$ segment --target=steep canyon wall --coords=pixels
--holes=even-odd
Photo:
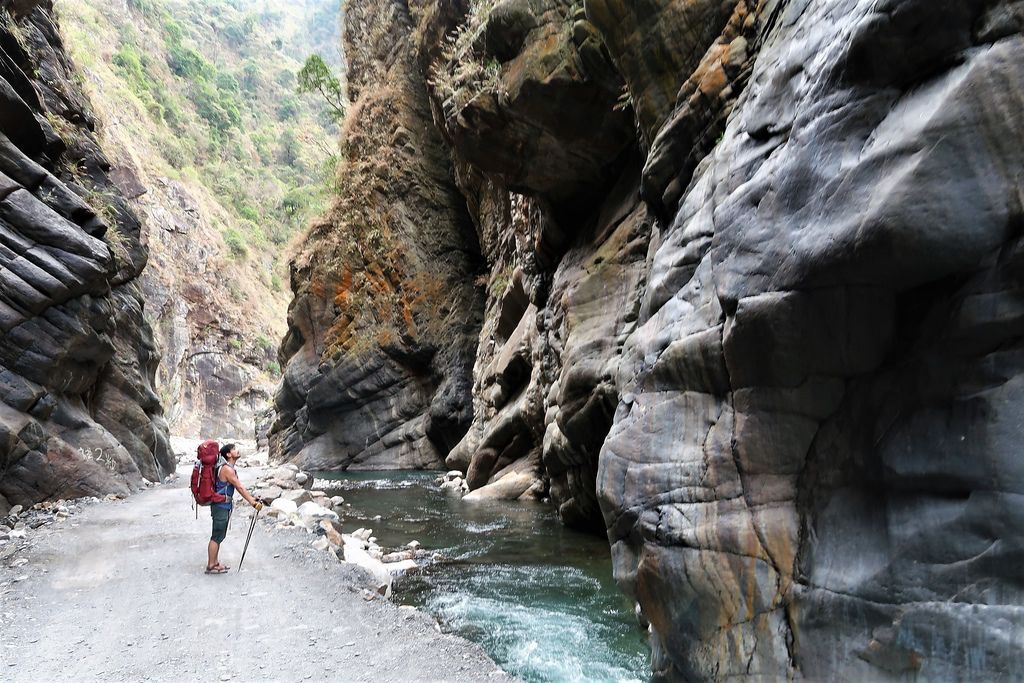
[[[655,673],[668,681],[733,677],[879,680],[1020,677],[1024,634],[1024,596],[1019,571],[1024,473],[1013,444],[1020,438],[1021,316],[1019,234],[1024,222],[1024,2],[614,0],[405,3],[351,1],[346,45],[358,94],[345,131],[347,189],[332,216],[311,233],[295,265],[285,381],[277,399],[276,453],[316,468],[446,466],[465,470],[472,497],[551,498],[565,523],[608,533],[617,579],[650,627]],[[444,285],[420,301],[406,283],[419,266],[440,276]]]
[[[448,450],[463,433],[469,421],[472,357],[483,306],[472,282],[483,268],[469,214],[455,185],[448,150],[432,121],[425,80],[414,47],[417,5],[351,3],[345,17],[348,92],[352,102],[343,133],[338,206],[312,230],[292,263],[291,284],[295,296],[288,313],[289,330],[280,351],[284,376],[276,397],[278,416],[271,433],[272,455],[296,459],[304,469],[330,469],[352,466],[370,469],[441,467]]]
[[[140,224],[109,177],[110,164],[95,143],[93,119],[55,25],[51,3],[42,1],[1,2],[0,59],[0,277],[0,510],[16,504],[28,505],[44,499],[128,491],[142,484],[142,479],[159,480],[174,468],[162,409],[152,384],[159,357],[143,312],[143,299],[138,280],[148,257],[140,241]]]

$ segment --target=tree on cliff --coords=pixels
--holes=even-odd
[[[297,74],[297,92],[301,94],[312,92],[319,92],[331,109],[332,118],[337,122],[344,118],[346,107],[345,99],[340,82],[319,54],[312,54],[307,59],[302,68]]]

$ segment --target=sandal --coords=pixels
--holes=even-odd
[[[207,567],[205,571],[206,574],[220,574],[227,573],[228,568],[224,567],[220,565],[216,565],[212,567]]]

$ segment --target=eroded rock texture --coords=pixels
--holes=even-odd
[[[152,382],[158,358],[144,314],[137,280],[147,256],[139,240],[140,225],[108,177],[109,166],[92,135],[93,122],[56,29],[50,2],[40,2],[0,3],[0,316],[0,504],[31,504],[46,498],[128,491],[146,479],[159,480],[172,469],[165,424]]]
[[[750,83],[728,122],[724,138],[694,176],[675,215],[654,244],[638,330],[628,338],[617,381],[622,397],[602,452],[598,485],[619,579],[637,598],[653,628],[656,669],[669,678],[718,678],[747,674],[829,680],[1016,678],[1021,675],[1024,613],[1020,572],[1022,465],[1013,442],[1020,439],[1021,342],[1020,239],[1024,153],[1024,54],[1019,3],[847,2],[782,3],[763,16]]]
[[[296,458],[304,469],[442,467],[444,456],[465,431],[470,418],[471,367],[481,308],[474,280],[480,267],[475,235],[463,201],[455,186],[449,153],[432,121],[425,83],[413,46],[415,23],[425,3],[349,2],[345,19],[351,107],[341,144],[345,162],[339,173],[340,197],[335,210],[311,231],[302,251],[292,263],[293,302],[289,310],[289,331],[281,350],[284,378],[275,400],[278,416],[270,438],[274,457]]]
[[[651,636],[658,679],[710,680],[749,675],[768,680],[1012,679],[1024,675],[1024,597],[1020,572],[1023,469],[1014,447],[1020,437],[1021,317],[1019,234],[1024,222],[1023,3],[1005,1],[705,0],[504,0],[491,2],[413,3],[419,77],[387,80],[398,89],[428,83],[433,120],[448,147],[456,185],[477,234],[461,247],[487,262],[475,319],[447,337],[459,349],[477,333],[471,386],[462,374],[461,435],[448,451],[432,439],[429,451],[465,473],[473,498],[550,498],[566,524],[608,532],[619,584],[636,599]],[[372,403],[393,390],[395,348],[384,343],[360,376],[310,341],[329,337],[324,321],[353,320],[352,280],[337,279],[317,295],[300,262],[291,351],[297,351],[283,396],[285,436],[327,434],[333,421],[372,445],[378,425],[425,416],[433,381],[401,394],[415,399]],[[334,452],[315,446],[316,463],[347,465],[358,448],[332,435]],[[398,49],[370,52],[378,75],[404,59]],[[339,205],[355,213],[375,203],[350,193]],[[308,247],[317,256],[327,234],[314,232]],[[427,145],[428,171],[446,151]],[[351,120],[348,141],[371,122]],[[360,11],[400,6],[363,0]],[[373,428],[345,423],[355,413]],[[422,245],[403,231],[413,253]]]

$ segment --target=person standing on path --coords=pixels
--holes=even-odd
[[[225,502],[211,504],[212,532],[208,547],[208,560],[206,574],[225,574],[230,568],[219,563],[218,557],[220,545],[226,536],[229,521],[233,508],[233,498],[236,490],[258,512],[264,506],[253,497],[241,483],[237,476],[235,465],[240,455],[234,443],[222,446],[215,468],[215,491],[225,497]]]

